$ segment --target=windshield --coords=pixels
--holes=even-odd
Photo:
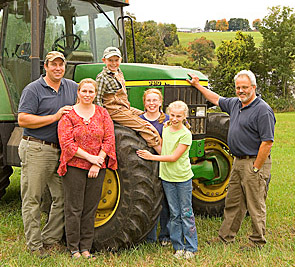
[[[64,53],[68,61],[101,62],[102,55],[105,48],[109,46],[120,46],[120,39],[113,26],[103,13],[98,10],[89,2],[77,0],[48,0],[46,9],[47,13],[44,48],[46,52],[53,50],[57,50]],[[101,4],[100,6],[112,22],[117,26],[117,20],[121,15],[121,9],[118,7],[112,7]]]
[[[30,1],[28,0],[24,0],[22,1],[11,1],[6,4],[1,11],[1,22],[3,19],[1,38],[1,71],[7,85],[7,88],[10,94],[10,99],[15,113],[17,111],[16,107],[19,101],[20,94],[23,88],[30,82],[31,74],[31,63],[30,59],[31,45],[31,40]]]
[[[74,65],[80,62],[101,62],[102,55],[105,48],[109,46],[115,46],[120,47],[122,42],[114,27],[118,22],[118,18],[122,16],[122,11],[121,7],[114,7],[100,4],[101,9],[106,13],[101,13],[90,1],[76,0],[40,0],[40,15],[43,19],[40,25],[40,59],[44,60],[46,55],[49,51],[56,50],[63,52],[66,56],[67,62],[65,77],[72,79],[74,71]],[[26,85],[31,81],[32,60],[31,47],[31,38],[38,41],[38,34],[31,36],[31,10],[32,12],[31,0],[12,0],[4,3],[0,3],[0,22],[2,22],[0,65],[1,71],[6,83],[12,105],[15,113],[17,112],[17,106],[21,92]],[[42,70],[43,65],[40,61],[40,70],[42,74]],[[95,2],[108,2],[103,0],[99,0]]]

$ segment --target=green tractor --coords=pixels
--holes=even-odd
[[[104,49],[109,46],[119,47],[123,53],[123,61],[127,62],[127,53],[125,36],[123,7],[129,4],[126,0],[0,0],[0,16],[1,26],[0,51],[0,198],[4,195],[9,182],[9,178],[13,171],[12,166],[21,166],[17,151],[23,130],[17,125],[17,110],[21,92],[26,85],[37,78],[44,72],[43,67],[45,55],[52,50],[62,51],[67,60],[66,78],[73,79],[77,82],[86,77],[95,78],[102,68],[101,60]],[[204,86],[208,86],[208,79],[200,72],[179,67],[133,63],[124,63],[120,66],[124,73],[130,102],[132,106],[143,109],[142,98],[144,91],[149,88],[159,88],[164,96],[164,109],[171,101],[182,100],[188,104],[190,113],[188,119],[192,127],[193,143],[190,154],[194,174],[193,185],[193,204],[196,214],[208,216],[217,216],[222,215],[233,158],[227,145],[227,133],[229,125],[229,117],[221,113],[208,113],[206,99],[186,81],[188,72],[196,73]],[[140,159],[134,152],[138,149],[149,149],[143,139],[131,129],[115,124],[116,146],[119,167],[117,171],[107,170],[101,200],[97,209],[95,225],[95,236],[93,248],[97,250],[117,250],[139,242],[144,239],[155,224],[161,209],[162,192],[157,163]]]

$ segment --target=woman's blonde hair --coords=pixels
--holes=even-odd
[[[85,84],[89,83],[93,85],[95,89],[95,93],[97,94],[98,90],[98,85],[96,81],[91,78],[86,78],[82,80],[81,80],[78,87],[77,91],[81,91],[80,90],[84,84]],[[75,103],[79,103],[79,99],[77,97],[77,102]]]
[[[186,103],[182,101],[178,100],[179,101],[175,101],[169,104],[169,106],[167,108],[167,113],[170,114],[170,111],[172,108],[180,110],[183,110],[185,117],[188,117],[189,113],[189,109]],[[183,123],[189,130],[191,127],[186,118],[183,121]],[[167,123],[170,124],[170,122]]]
[[[159,124],[160,123],[164,123],[163,122],[165,119],[165,114],[162,109],[163,98],[162,94],[160,90],[155,88],[150,88],[152,89],[149,89],[144,92],[143,99],[143,103],[145,103],[146,98],[148,94],[154,93],[158,95],[159,97],[160,103],[161,101],[161,106],[159,108],[160,115],[158,119]]]
[[[81,80],[78,87],[78,92],[84,84],[89,83],[93,85],[95,89],[96,94],[98,90],[98,86],[96,81],[91,78],[86,78],[82,80]]]

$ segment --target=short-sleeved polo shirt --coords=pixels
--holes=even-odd
[[[68,79],[62,78],[59,90],[57,93],[54,89],[47,85],[42,76],[40,78],[27,85],[24,89],[22,93],[19,105],[18,112],[28,113],[40,116],[52,115],[56,113],[60,108],[66,105],[74,105],[76,101],[77,92],[78,84],[73,81]],[[58,121],[40,128],[34,129],[28,128],[24,128],[24,136],[31,136],[39,139],[45,141],[58,144],[57,129]]]
[[[258,154],[258,151],[262,141],[274,141],[274,130],[276,119],[273,111],[267,103],[258,96],[247,106],[243,107],[241,101],[237,97],[231,98],[227,98],[221,97],[219,100],[219,105],[222,111],[227,112],[230,116],[230,125],[228,135],[228,144],[231,151],[235,156],[246,156],[244,155],[254,156]]]
[[[170,126],[163,128],[163,135],[162,133],[163,141],[161,155],[172,155],[179,144],[189,145],[186,150],[176,162],[160,162],[160,179],[170,182],[182,182],[187,181],[193,177],[193,173],[191,169],[189,154],[189,150],[192,143],[192,135],[190,131],[185,127],[178,131],[174,132],[170,132]]]

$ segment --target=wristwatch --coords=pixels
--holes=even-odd
[[[260,170],[256,167],[253,167],[253,172],[256,173]]]

